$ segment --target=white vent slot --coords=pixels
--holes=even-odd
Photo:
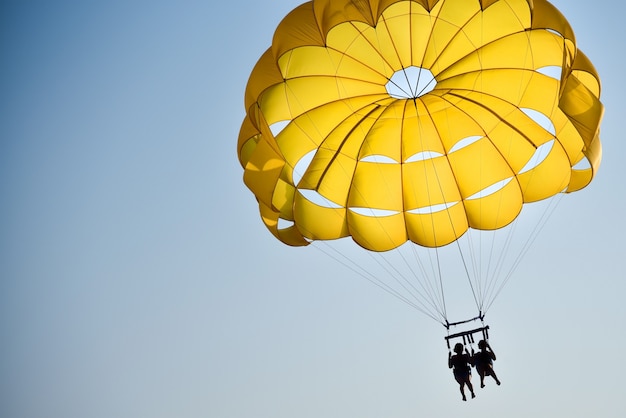
[[[498,182],[484,189],[473,195],[468,197],[466,200],[473,200],[482,198],[493,194],[504,188],[513,178],[509,178]]]
[[[437,158],[443,156],[443,154],[433,151],[424,151],[426,152],[421,152],[413,155],[404,162],[408,163],[428,160]]]
[[[342,208],[342,206],[335,203],[323,196],[318,192],[314,190],[306,189],[298,189],[298,192],[311,202],[317,205],[322,207],[335,209]]]
[[[458,204],[460,202],[453,202],[451,203],[446,203],[420,208],[414,209],[407,211],[408,213],[417,214],[431,214],[443,211]]]
[[[289,120],[284,120],[286,121],[281,121],[273,123],[274,124],[268,125],[270,130],[274,136],[274,137],[278,136],[278,134],[284,130],[287,125],[292,121]]]
[[[528,108],[520,108],[526,115],[551,134],[554,135],[556,134],[554,125],[550,118],[542,113],[536,110]]]
[[[370,155],[366,157],[365,157],[360,160],[362,162],[368,162],[384,164],[398,164],[398,162],[387,156],[381,155]]]
[[[296,187],[306,172],[312,161],[316,153],[316,149],[306,154],[298,161],[294,167],[293,172],[293,181]]]
[[[560,81],[561,78],[562,72],[562,67],[560,66],[546,66],[538,69],[536,71],[542,74]]]
[[[554,145],[554,140],[545,143],[538,147],[533,155],[522,169],[518,174],[522,174],[533,169],[542,163],[547,157],[552,149]]]
[[[451,153],[457,151],[470,145],[478,141],[484,137],[482,136],[470,136],[465,138],[464,138],[459,141],[450,149],[449,153]]]
[[[363,216],[372,217],[385,217],[394,215],[400,212],[388,210],[358,207],[351,207],[350,210],[355,213],[359,214]]]

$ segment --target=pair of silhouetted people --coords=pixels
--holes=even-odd
[[[475,354],[472,348],[472,355],[465,348],[465,354],[463,351],[464,347],[462,343],[457,343],[454,348],[455,354],[449,353],[448,366],[453,369],[455,380],[459,383],[463,401],[467,400],[466,399],[464,387],[467,386],[470,391],[472,399],[475,395],[471,381],[471,366],[475,367],[480,377],[481,383],[481,387],[484,387],[484,380],[485,376],[492,376],[498,385],[501,383],[493,369],[493,362],[496,358],[495,354],[489,345],[485,340],[481,340],[478,344],[480,351]]]

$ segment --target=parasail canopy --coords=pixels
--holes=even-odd
[[[598,74],[586,56],[577,48],[571,26],[554,6],[543,0],[313,0],[295,8],[277,27],[271,47],[262,55],[251,74],[245,94],[246,116],[239,135],[238,153],[245,183],[257,198],[263,222],[279,240],[293,246],[306,245],[313,240],[331,240],[349,236],[365,249],[384,252],[409,240],[425,247],[439,247],[453,242],[469,229],[492,230],[506,226],[518,216],[524,203],[538,201],[562,192],[575,192],[590,183],[601,161],[599,127],[603,112]]]

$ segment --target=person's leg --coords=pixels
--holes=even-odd
[[[494,370],[492,368],[491,370],[491,375],[494,379],[496,381],[497,385],[500,385],[501,383],[496,374]]]
[[[466,397],[464,391],[465,382],[464,382],[463,378],[459,376],[455,376],[456,381],[459,383],[459,388],[462,395],[462,400],[465,401],[466,401]]]
[[[478,370],[478,372],[480,379],[480,387],[483,388],[485,387],[484,381],[485,375],[485,371],[481,369],[482,370]]]
[[[475,394],[473,390],[473,386],[471,382],[471,376],[469,376],[466,382],[467,385],[471,393],[472,398],[475,398]]]

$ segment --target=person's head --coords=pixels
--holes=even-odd
[[[457,343],[454,348],[454,352],[458,354],[461,354],[463,350],[463,344],[459,343]]]
[[[478,348],[481,349],[481,350],[486,348],[487,344],[485,340],[480,340],[478,344]]]

